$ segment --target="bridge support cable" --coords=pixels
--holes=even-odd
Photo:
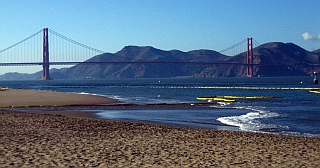
[[[71,62],[84,61],[93,57],[93,56],[105,53],[105,52],[88,46],[73,40],[54,31],[50,29],[49,28],[50,38],[53,38],[54,42],[49,39],[51,44],[52,42],[57,45],[53,46],[55,47],[50,46],[50,53],[55,53],[54,58],[52,55],[51,58],[53,58],[49,61],[58,62]]]
[[[36,33],[32,35],[21,41],[17,43],[15,43],[15,44],[0,51],[0,53],[1,53],[12,48],[17,46],[26,41],[36,36],[37,35],[38,35],[44,30],[41,30]]]
[[[0,51],[0,62],[3,63],[10,63],[29,62],[34,62],[41,61],[41,56],[40,58],[41,51],[39,47],[40,45],[41,47],[41,34],[42,30],[39,31],[15,44],[8,47]]]
[[[246,47],[245,45],[247,41],[247,39],[245,39],[241,41],[240,42],[229,47],[218,52],[223,54],[225,55],[232,56],[234,56],[241,53],[246,51]]]
[[[0,51],[0,66],[13,66],[42,65],[43,69],[42,79],[50,79],[49,72],[49,65],[60,66],[69,66],[77,64],[96,64],[94,63],[103,64],[120,64],[117,62],[83,62],[97,55],[106,53],[102,51],[88,46],[66,37],[50,29],[46,28],[41,30],[21,41]],[[245,58],[245,51],[247,48],[247,61],[232,63],[223,63],[219,62],[215,63],[211,62],[209,64],[221,65],[228,65],[243,66],[247,67],[247,76],[253,76],[253,66],[260,66],[253,63],[253,45],[258,45],[260,44],[251,38],[248,38],[232,46],[220,51],[222,53],[229,52],[231,56],[242,54]],[[179,64],[191,63],[189,62],[134,62],[137,63],[152,63],[161,64],[165,63],[176,64],[181,63]],[[191,62],[194,64],[208,64],[205,62]],[[119,62],[129,64],[133,62]],[[50,59],[49,56],[49,50],[50,52]],[[43,32],[43,37],[41,33],[41,32]]]
[[[82,62],[87,60],[97,55],[105,53],[105,52],[88,46],[73,40],[54,31],[50,29],[47,29],[48,34],[46,35],[49,36],[50,34],[50,38],[48,39],[49,43],[54,44],[49,46],[48,50],[48,54],[50,49],[50,63],[48,59],[48,64],[52,65],[52,63],[56,65],[60,62],[59,66],[60,65],[68,65],[64,63],[77,62]],[[44,73],[48,72],[50,71],[44,69]],[[44,60],[43,65],[47,64]]]
[[[62,35],[54,31],[47,28],[45,28],[28,37],[4,49],[0,50],[0,66],[30,66],[43,65],[43,79],[50,79],[49,72],[49,65],[64,65],[62,66],[69,65],[67,66],[74,65],[69,63],[80,62],[80,63],[105,52],[88,46],[73,40]],[[50,59],[49,56],[49,50],[50,52]]]
[[[253,40],[252,38],[254,47],[256,47],[260,46],[260,43],[258,42],[254,39]]]
[[[256,47],[260,45],[257,41],[252,38],[247,38],[236,44],[225,49],[220,51],[220,53],[231,56],[233,56],[241,54],[245,55],[245,51],[246,53],[246,73],[247,77],[251,77],[255,74],[252,73],[254,72],[253,67],[254,66],[253,61],[254,58],[253,53],[253,45],[257,46]],[[228,53],[230,54],[225,54]]]
[[[106,52],[93,48],[88,46],[73,40],[58,33],[50,29],[48,29],[50,33],[51,33],[63,39],[72,43],[80,46],[84,48],[88,48],[87,49],[95,51],[99,53],[104,53]]]

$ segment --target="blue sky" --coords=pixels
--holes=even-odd
[[[220,0],[173,0],[167,1],[149,0],[37,0],[0,0],[0,50],[5,48],[21,40],[46,27],[51,29],[74,40],[103,51],[113,53],[128,45],[151,46],[164,50],[176,49],[186,51],[201,49],[209,49],[219,51],[237,43],[248,37],[252,37],[261,44],[269,42],[292,42],[310,51],[320,48],[320,0],[314,0]]]

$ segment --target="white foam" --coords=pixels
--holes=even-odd
[[[110,96],[110,98],[118,100],[128,100],[126,98],[122,98],[119,96],[114,95]]]
[[[216,102],[221,106],[227,106],[231,104],[232,103],[224,102]]]
[[[296,136],[311,137],[315,137],[320,138],[320,134],[305,133],[295,132],[282,132],[283,135],[291,135]]]
[[[240,107],[233,107],[236,109],[246,109],[251,111],[246,114],[238,116],[235,116],[221,117],[216,120],[220,121],[220,122],[228,125],[235,126],[239,127],[240,130],[249,131],[267,131],[288,129],[288,127],[286,126],[282,126],[269,123],[268,124],[264,124],[259,121],[262,119],[266,119],[271,118],[278,117],[281,115],[278,113],[265,110],[264,111],[264,107],[256,108],[254,108],[250,106],[242,106]]]
[[[120,97],[121,96],[113,95],[108,95],[98,94],[83,92],[78,93],[80,92],[77,93],[77,94],[90,95],[98,96],[112,98],[113,99],[120,100],[125,99]]]
[[[96,114],[103,118],[110,119],[115,119],[119,118],[119,111],[104,111]]]
[[[77,94],[91,95],[96,95],[98,94],[94,94],[85,92],[81,92]]]

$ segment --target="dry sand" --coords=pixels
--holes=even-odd
[[[90,114],[81,112],[45,112],[40,113],[6,111],[2,110],[0,114],[0,167],[318,167],[320,163],[320,138],[312,138],[234,131],[225,131],[185,128],[143,123],[104,120],[91,118]],[[75,118],[71,116],[81,116],[85,118]],[[5,92],[9,93],[8,91],[0,92],[0,96]],[[62,97],[54,97],[59,100]],[[42,102],[47,104],[50,102]]]
[[[94,105],[109,104],[119,102],[116,100],[99,96],[72,93],[56,92],[51,91],[33,90],[11,89],[7,89],[9,90],[0,91],[0,107],[6,107],[11,106],[15,107],[24,106],[51,106],[80,105]]]

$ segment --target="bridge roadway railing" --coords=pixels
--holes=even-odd
[[[103,62],[80,62],[76,61],[74,62],[70,61],[72,62],[49,62],[50,65],[67,65],[86,64],[184,64],[203,65],[230,65],[243,66],[247,66],[250,64],[241,63],[237,63],[219,62],[164,62],[146,61],[129,61],[115,62],[111,61]],[[16,63],[0,63],[0,66],[28,66],[39,65],[43,65],[43,62],[18,62]],[[251,64],[249,65],[256,66],[267,66],[269,65],[261,64]]]

